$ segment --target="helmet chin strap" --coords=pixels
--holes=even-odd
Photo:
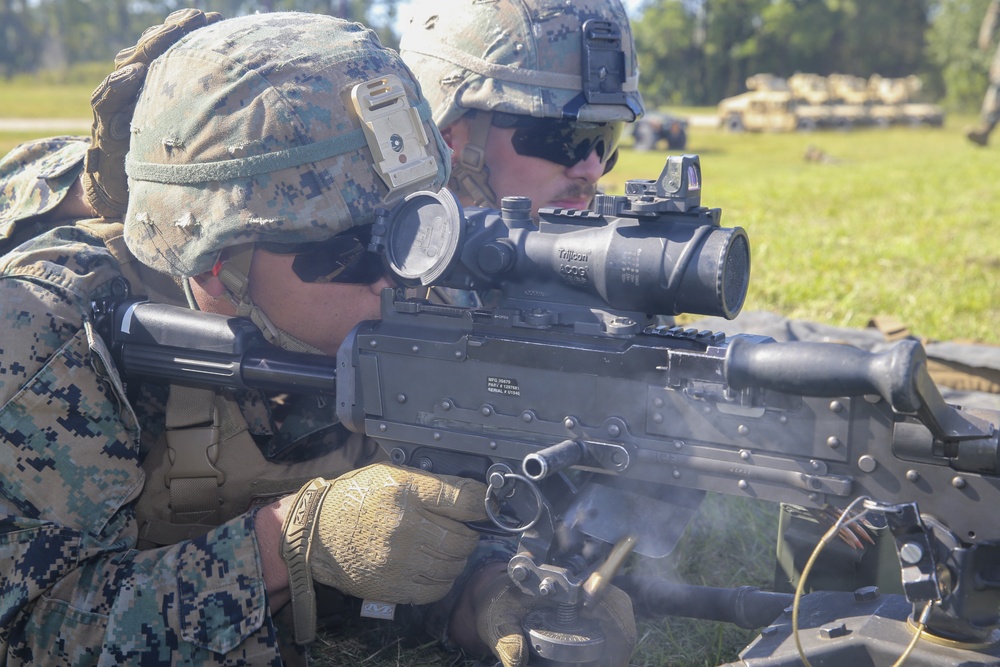
[[[449,185],[460,199],[471,201],[472,205],[493,208],[499,208],[496,194],[489,184],[489,170],[485,163],[485,152],[488,135],[491,127],[492,112],[475,111],[468,120],[469,128],[469,138],[458,157],[458,162],[453,167]]]
[[[226,288],[227,294],[237,310],[237,314],[242,317],[249,317],[262,332],[268,342],[290,351],[322,354],[322,351],[278,328],[252,300],[249,293],[249,270],[253,258],[254,244],[249,244],[238,249],[232,249],[217,275]]]

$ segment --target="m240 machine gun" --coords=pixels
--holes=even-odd
[[[337,414],[346,427],[377,439],[394,463],[478,478],[488,483],[487,506],[494,530],[516,536],[519,546],[507,569],[513,581],[539,603],[525,623],[536,665],[588,664],[599,658],[604,638],[578,612],[600,595],[629,552],[661,558],[672,550],[706,490],[816,508],[883,512],[898,548],[904,595],[822,592],[794,597],[749,590],[707,590],[690,614],[765,629],[741,654],[739,665],[860,664],[962,665],[999,664],[1000,654],[1000,524],[991,513],[1000,505],[1000,412],[946,405],[927,372],[923,348],[910,340],[878,354],[835,343],[778,343],[760,336],[719,334],[671,326],[663,317],[686,313],[735,317],[742,307],[749,280],[749,243],[743,229],[720,227],[720,211],[700,206],[701,170],[697,156],[671,157],[657,181],[629,181],[625,196],[599,196],[590,211],[541,209],[539,222],[531,219],[528,199],[505,198],[501,210],[463,210],[448,192],[416,194],[378,216],[371,241],[401,285],[494,291],[496,308],[467,308],[405,297],[403,290],[384,290],[381,321],[362,322],[352,331],[335,359],[290,353],[268,346],[243,322],[154,304],[127,302],[106,310],[107,334],[124,374],[243,388],[334,394]],[[684,616],[691,591],[658,587],[641,590],[620,578],[636,599],[665,589],[657,607]],[[706,610],[704,600],[720,600],[724,607]]]

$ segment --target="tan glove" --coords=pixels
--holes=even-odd
[[[476,624],[479,637],[501,661],[505,667],[525,667],[529,658],[529,646],[522,630],[522,622],[531,607],[532,597],[522,592],[504,570],[497,574],[491,582],[484,584],[476,596]],[[614,586],[609,585],[595,607],[583,609],[581,617],[596,620],[605,636],[604,652],[599,664],[603,667],[623,667],[628,665],[637,639],[637,632],[631,600],[625,592]]]
[[[465,567],[466,561],[478,542],[478,534],[461,522],[485,519],[486,486],[473,480],[376,463],[329,481],[317,478],[301,489],[286,519],[283,530],[282,553],[289,570],[297,642],[310,642],[315,635],[315,598],[312,581],[323,583],[353,596],[389,603],[426,604],[442,598]]]
[[[92,130],[92,146],[88,151],[82,181],[87,200],[98,214],[105,217],[121,217],[125,213],[128,197],[127,180],[124,161],[129,148],[130,126],[138,95],[145,81],[148,64],[189,32],[222,19],[221,14],[193,9],[185,9],[172,12],[162,24],[151,27],[144,32],[136,45],[119,51],[115,59],[115,70],[98,85],[91,97],[94,119]]]

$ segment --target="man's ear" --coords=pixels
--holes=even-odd
[[[469,126],[467,118],[462,117],[457,120],[445,128],[441,129],[441,134],[445,141],[452,151],[451,159],[453,168],[457,164],[458,158],[468,142],[469,138]]]
[[[189,278],[189,282],[191,294],[197,304],[199,309],[205,312],[217,313],[229,316],[234,316],[238,313],[231,300],[223,283],[212,271],[209,271]]]
[[[209,296],[215,298],[221,297],[225,294],[226,290],[225,286],[219,278],[211,270],[192,277],[191,280],[196,284],[198,288]]]

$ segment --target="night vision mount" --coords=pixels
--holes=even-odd
[[[531,216],[532,201],[525,197],[504,197],[500,211],[474,208],[464,210],[450,191],[412,193],[391,210],[379,210],[373,230],[371,250],[383,253],[389,270],[402,285],[443,287],[477,291],[500,290],[502,306],[520,311],[515,317],[518,325],[544,327],[568,324],[580,332],[625,335],[636,333],[656,315],[697,314],[734,318],[742,308],[749,283],[751,249],[744,229],[720,227],[721,209],[701,207],[701,162],[696,154],[670,157],[658,180],[628,180],[623,196],[597,195],[590,210],[541,208],[537,222]]]

